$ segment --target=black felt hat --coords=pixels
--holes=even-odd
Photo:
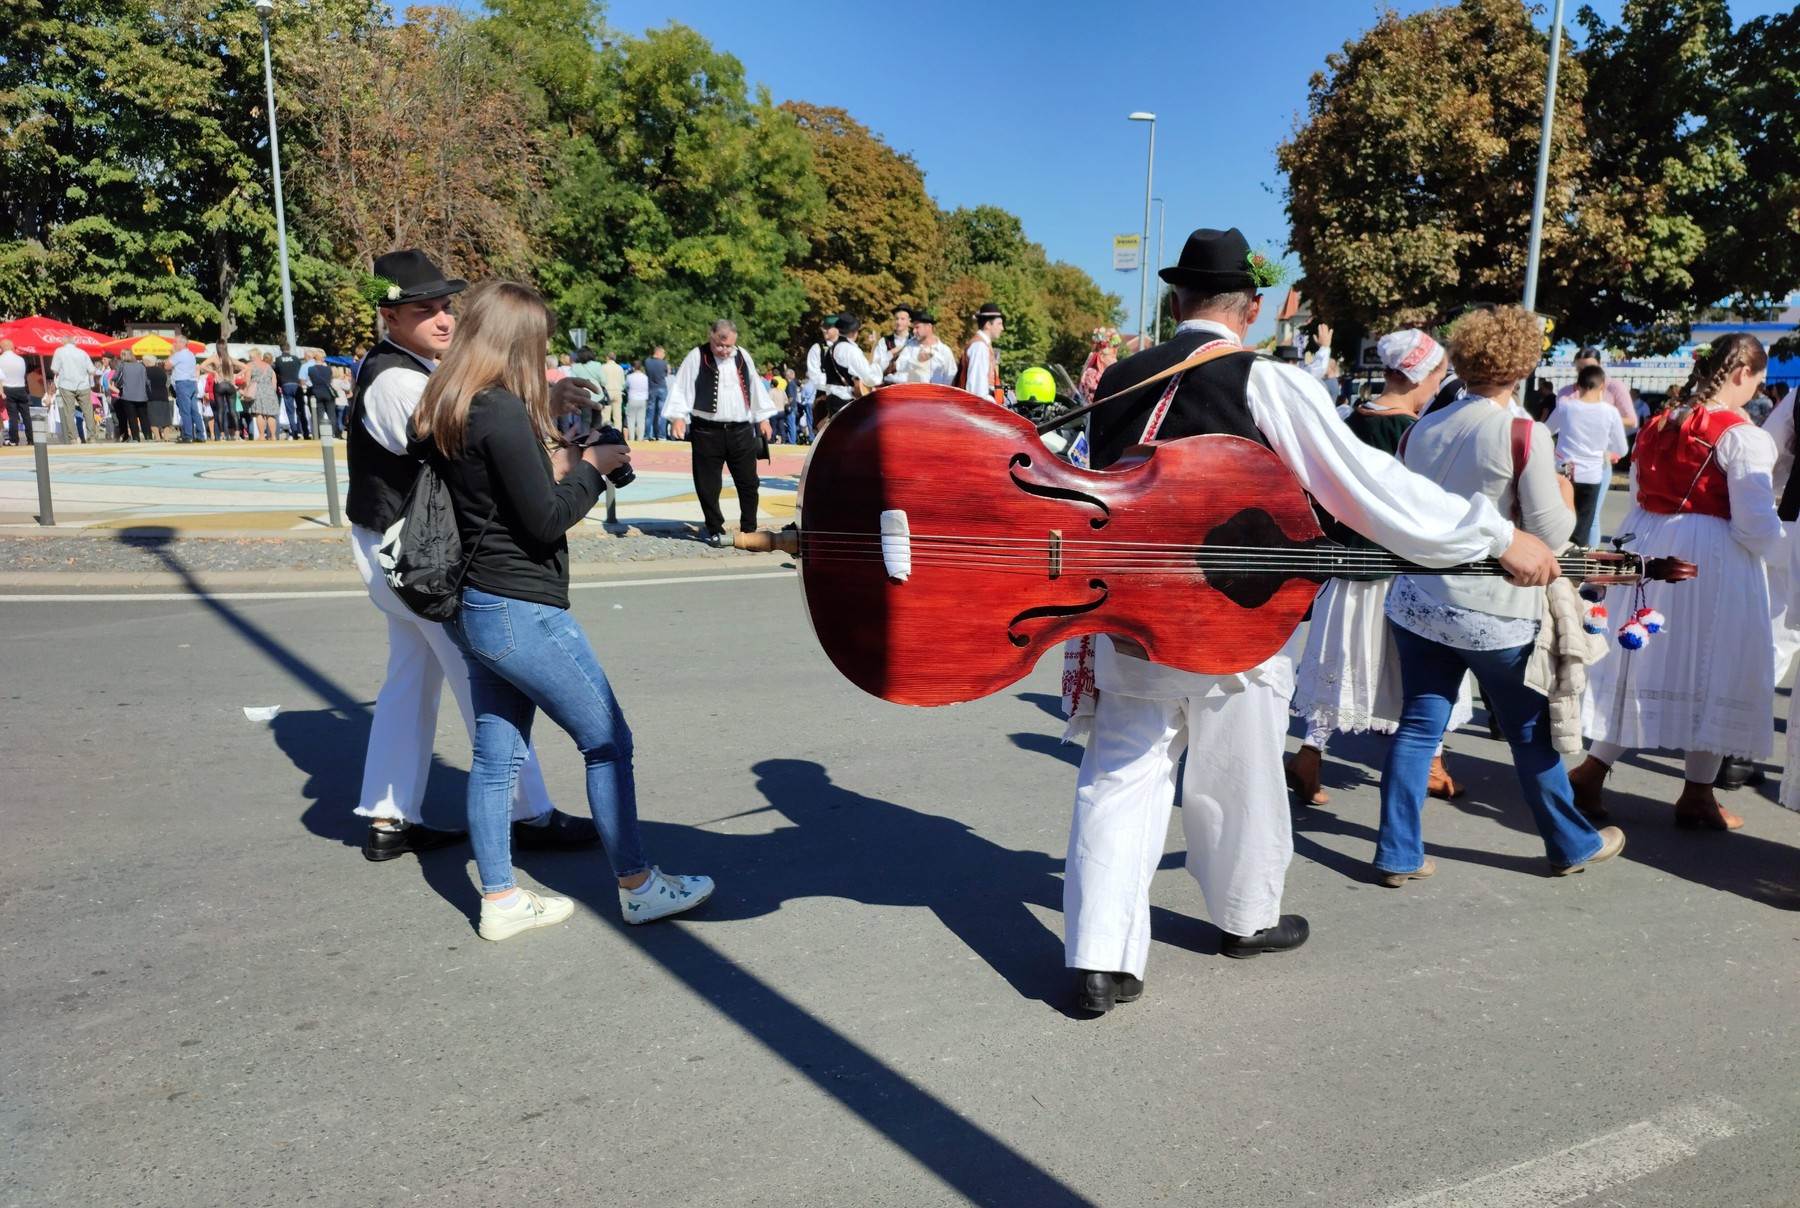
[[[850,335],[861,329],[861,319],[852,314],[843,314],[837,317],[836,325],[842,335]]]
[[[914,307],[908,304],[900,304],[891,308],[889,314],[894,314],[903,313],[907,314],[909,318],[917,320],[917,313]]]
[[[1194,231],[1187,239],[1176,264],[1161,270],[1159,275],[1163,281],[1174,285],[1222,293],[1234,290],[1260,288],[1251,270],[1251,250],[1243,234],[1235,227],[1228,230],[1205,228]]]
[[[979,325],[996,318],[1005,318],[997,305],[991,301],[983,304],[973,316],[974,322]]]
[[[915,324],[935,324],[937,321],[934,315],[928,310],[922,308],[914,311],[908,311],[912,319]]]
[[[406,249],[388,253],[376,259],[373,265],[374,274],[388,283],[379,305],[396,306],[454,295],[467,289],[467,282],[461,279],[446,279],[440,269],[419,249]]]

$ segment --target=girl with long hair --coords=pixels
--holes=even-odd
[[[466,558],[459,613],[446,627],[468,664],[476,727],[468,793],[468,825],[481,885],[480,935],[491,941],[562,922],[574,911],[571,900],[518,888],[511,860],[512,792],[538,708],[572,736],[585,761],[589,806],[619,888],[625,922],[647,922],[695,908],[714,891],[709,877],[666,874],[645,861],[638,824],[630,729],[586,635],[569,610],[567,531],[591,510],[603,489],[603,475],[629,463],[627,446],[574,447],[557,444],[543,366],[553,321],[539,294],[524,284],[502,281],[480,285],[465,295],[455,340],[430,379],[412,421],[415,451],[428,458],[451,490]]]
[[[1743,820],[1722,807],[1713,791],[1723,757],[1759,760],[1772,750],[1773,640],[1766,559],[1779,554],[1782,531],[1771,481],[1778,453],[1773,439],[1749,420],[1743,406],[1757,393],[1768,359],[1761,342],[1744,332],[1724,335],[1698,356],[1680,400],[1646,424],[1634,449],[1631,475],[1634,503],[1619,531],[1636,534],[1633,550],[1646,557],[1671,556],[1697,564],[1698,579],[1682,584],[1647,583],[1642,599],[1666,618],[1666,627],[1635,650],[1614,648],[1590,672],[1589,754],[1571,776],[1578,804],[1590,818],[1606,816],[1601,792],[1609,770],[1626,750],[1649,747],[1685,752],[1684,788],[1674,806],[1677,826],[1735,830]],[[1604,601],[1615,626],[1637,611],[1638,587],[1615,586]]]

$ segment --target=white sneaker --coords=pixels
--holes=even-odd
[[[715,888],[713,880],[707,876],[666,874],[659,868],[651,868],[651,885],[636,892],[620,887],[622,917],[629,924],[643,924],[693,909],[708,900]]]
[[[503,940],[527,930],[561,924],[572,915],[574,904],[570,899],[552,895],[542,895],[522,888],[511,904],[506,907],[484,897],[482,902],[479,929],[481,938],[493,941]]]

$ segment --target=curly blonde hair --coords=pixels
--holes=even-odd
[[[1500,306],[1471,311],[1458,319],[1450,329],[1448,340],[1450,358],[1458,375],[1469,384],[1515,383],[1529,376],[1542,360],[1544,335],[1539,318],[1519,306]]]

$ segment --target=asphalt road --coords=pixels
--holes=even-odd
[[[1669,825],[1673,760],[1649,756],[1620,771],[1614,810],[1631,837],[1624,859],[1574,878],[1550,879],[1503,750],[1475,729],[1452,739],[1452,762],[1471,794],[1426,816],[1438,877],[1392,892],[1369,880],[1381,741],[1342,741],[1327,763],[1332,806],[1301,811],[1286,908],[1310,915],[1314,939],[1300,953],[1245,962],[1222,959],[1195,887],[1172,855],[1154,884],[1155,933],[1146,998],[1099,1021],[1071,1018],[1060,946],[1061,872],[1076,751],[1058,745],[1050,664],[1010,692],[951,710],[904,710],[860,695],[816,651],[790,579],[582,590],[575,599],[633,721],[649,854],[666,867],[716,876],[717,898],[689,919],[627,932],[597,853],[523,858],[524,878],[582,903],[565,927],[494,946],[477,939],[467,847],[376,866],[361,860],[351,806],[385,645],[374,611],[360,600],[6,603],[1,628],[0,1203],[21,1205],[560,1204],[1452,1205],[1772,1206],[1800,1202],[1800,817],[1742,791],[1743,833],[1691,835]],[[429,814],[447,823],[460,812],[468,745],[446,700]],[[583,810],[576,752],[546,725],[539,736],[553,793]],[[273,723],[247,721],[244,706],[281,706]]]

